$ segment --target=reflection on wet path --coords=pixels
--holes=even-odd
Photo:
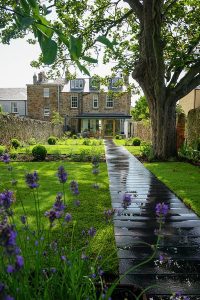
[[[186,295],[190,295],[190,299],[200,300],[200,218],[183,204],[179,198],[174,194],[150,172],[131,154],[124,148],[116,145],[110,140],[106,140],[106,155],[110,184],[110,190],[113,208],[117,209],[114,217],[115,237],[118,249],[119,265],[120,275],[124,274],[129,270],[128,274],[122,279],[121,283],[132,283],[141,286],[145,288],[152,285],[157,285],[151,288],[150,295],[157,295],[154,299],[161,299],[157,296],[163,295],[164,299],[170,299],[169,296],[174,292],[181,291]],[[159,225],[156,218],[155,207],[158,202],[163,202],[169,205],[170,210],[165,222],[161,230],[162,237],[155,258],[146,264],[133,271],[133,267],[145,260],[148,256],[152,254],[153,248],[151,245],[156,244]],[[122,207],[122,197],[125,192],[132,194],[132,204],[124,211]]]

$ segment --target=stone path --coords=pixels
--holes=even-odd
[[[170,299],[170,295],[174,292],[181,291],[186,295],[190,295],[190,299],[196,300],[200,299],[200,220],[198,216],[184,205],[178,197],[174,194],[150,172],[131,154],[123,147],[117,146],[110,140],[106,140],[106,157],[110,182],[110,190],[113,209],[123,211],[121,198],[125,192],[133,194],[133,200],[131,206],[119,215],[115,215],[114,219],[115,237],[118,250],[119,264],[119,269],[120,275],[124,274],[132,267],[140,263],[152,253],[152,247],[142,243],[155,244],[157,240],[157,236],[156,232],[159,225],[156,219],[155,208],[156,204],[160,202],[164,202],[169,205],[170,210],[162,229],[163,237],[159,245],[157,257],[152,260],[148,263],[135,270],[130,271],[121,281],[123,283],[133,283],[144,288],[153,285],[157,285],[149,290],[149,295],[154,295],[154,299],[160,299],[158,295],[162,295],[164,299]],[[162,263],[158,262],[161,254],[164,259]],[[134,196],[136,190],[137,197]]]

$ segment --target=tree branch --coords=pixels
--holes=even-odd
[[[190,69],[180,81],[177,85],[171,92],[172,96],[176,101],[185,96],[186,95],[199,84],[200,84],[200,61],[197,62],[199,63],[197,63],[192,67]]]
[[[126,19],[134,12],[132,8],[131,10],[130,10],[120,18],[114,21],[113,22],[107,29],[105,35],[107,35],[110,29],[111,29],[116,26],[116,25],[121,23],[124,19]]]
[[[140,2],[139,0],[124,0],[124,2],[128,3],[135,13],[137,17],[141,20],[142,20],[143,10],[143,6]]]

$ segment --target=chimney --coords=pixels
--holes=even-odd
[[[37,77],[35,73],[34,72],[33,79],[33,84],[37,84]]]
[[[40,83],[40,84],[45,82],[46,81],[46,77],[44,72],[40,72],[39,74],[38,72],[38,83]]]

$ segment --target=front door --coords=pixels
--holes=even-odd
[[[114,125],[113,127],[114,122],[113,121],[115,120],[104,120],[104,136],[112,137],[114,133],[113,130],[114,132]]]

